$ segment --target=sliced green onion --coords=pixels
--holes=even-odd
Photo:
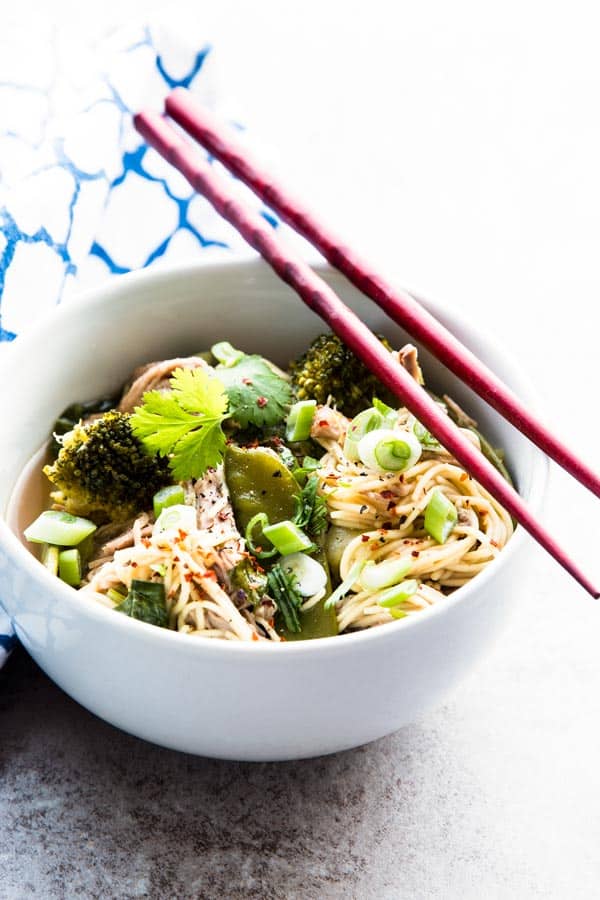
[[[392,608],[397,606],[408,599],[415,594],[418,588],[418,582],[415,580],[407,580],[395,585],[382,592],[378,600],[378,604],[385,608]]]
[[[304,533],[300,527],[290,520],[284,520],[273,524],[263,526],[263,533],[280,554],[284,556],[298,552],[307,550],[314,547],[312,540]]]
[[[438,543],[443,544],[447,539],[454,528],[458,518],[458,514],[456,508],[453,504],[443,493],[439,488],[435,488],[432,494],[425,511],[424,524],[425,529]]]
[[[420,457],[422,450],[420,443],[414,434],[410,432],[387,429],[378,429],[371,432],[361,439],[358,446],[359,456],[364,465],[381,472],[401,472],[413,467]]]
[[[397,424],[398,418],[398,411],[389,406],[377,398],[373,398],[373,406],[383,417],[387,426],[392,427]]]
[[[116,605],[121,604],[125,600],[127,595],[113,588],[112,588],[107,591],[107,597],[112,600]]]
[[[347,576],[338,587],[325,602],[324,608],[329,609],[337,604],[351,589],[359,577],[366,562],[359,560],[350,569]]]
[[[46,543],[66,547],[72,547],[81,543],[85,538],[96,530],[97,526],[89,520],[81,517],[75,516],[63,511],[53,510],[47,510],[40,515],[24,532],[26,540],[36,543]]]
[[[291,406],[286,423],[286,438],[288,441],[295,442],[307,440],[310,436],[311,428],[316,409],[316,399],[299,401]]]
[[[264,529],[269,526],[269,520],[267,514],[260,512],[254,515],[249,521],[245,530],[245,539],[249,550],[256,558],[263,559],[272,557],[279,553],[275,547],[270,550],[264,550],[261,545],[254,544],[254,534],[255,530],[259,525],[264,535]]]
[[[75,548],[70,549],[64,550],[59,553],[59,577],[66,583],[75,587],[79,586],[82,576],[80,552]]]
[[[360,584],[367,590],[380,590],[399,583],[405,576],[408,572],[411,566],[410,560],[404,559],[391,559],[377,564],[372,561],[367,562],[360,576]]]
[[[279,563],[285,572],[294,576],[296,580],[296,586],[300,594],[305,597],[312,597],[327,586],[327,574],[324,568],[318,561],[304,553],[298,552],[283,557]]]
[[[231,345],[231,343],[225,341],[223,342],[219,342],[212,346],[211,349],[212,356],[222,365],[226,367],[232,367],[242,359],[246,354],[242,351],[238,350]]]
[[[41,556],[41,563],[54,575],[58,575],[59,557],[59,548],[49,544],[45,544],[42,549]]]
[[[178,504],[165,507],[160,514],[155,523],[154,528],[159,532],[176,529],[189,533],[197,530],[197,516],[195,507],[182,504]]]
[[[184,505],[185,501],[185,491],[181,485],[170,485],[159,490],[153,497],[153,509],[155,518],[158,519],[163,509],[170,506],[177,505]]]
[[[424,425],[415,418],[413,420],[412,430],[415,435],[424,449],[437,450],[441,449],[442,446],[438,440],[428,431]]]
[[[385,423],[385,416],[377,409],[371,407],[361,412],[354,417],[348,429],[346,436],[343,450],[346,457],[352,461],[359,461],[360,457],[358,449],[358,444],[365,435],[378,429],[381,429]]]
[[[408,615],[406,611],[396,608],[390,608],[388,611],[394,619],[400,619],[405,617]]]

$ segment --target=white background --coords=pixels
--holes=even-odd
[[[212,4],[175,2],[156,7],[166,19],[183,22],[189,35],[214,41],[221,90],[288,182],[390,276],[418,292],[467,312],[511,351],[534,380],[548,421],[597,467],[600,454],[599,390],[600,204],[600,59],[594,3],[471,2],[236,2],[217,0]],[[421,802],[397,815],[422,834],[422,853],[409,860],[395,860],[393,846],[383,847],[372,877],[373,896],[399,896],[390,887],[395,865],[424,878],[427,897],[590,897],[598,896],[600,816],[600,608],[533,546],[527,584],[515,584],[522,606],[494,650],[448,705],[438,735],[443,745],[425,779],[438,786],[469,781],[469,797],[455,796],[458,831],[440,834],[436,808]],[[599,505],[581,488],[554,470],[543,519],[596,579],[600,581]],[[106,0],[94,5],[52,0],[53,16],[96,32],[127,17],[147,19],[151,10],[140,0]],[[39,13],[40,4],[24,3],[18,15]]]

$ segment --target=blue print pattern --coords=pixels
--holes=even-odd
[[[145,106],[161,109],[165,95],[179,85],[194,91],[203,101],[214,105],[210,45],[190,48],[178,36],[162,28],[146,27],[115,33],[101,45],[82,49],[69,71],[69,53],[60,47],[61,35],[58,31],[0,35],[0,350],[39,316],[78,289],[138,268],[198,258],[198,254],[250,253],[242,241],[151,148],[145,147],[131,125],[132,112]],[[0,605],[0,667],[16,641]],[[36,60],[36,72],[25,69],[22,60],[25,46],[28,60]],[[261,212],[274,227],[278,223],[265,208]],[[81,64],[91,67],[87,78],[82,78]]]

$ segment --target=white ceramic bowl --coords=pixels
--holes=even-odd
[[[413,617],[367,631],[335,638],[279,645],[225,643],[162,630],[86,602],[42,567],[14,533],[39,511],[8,503],[24,465],[45,441],[54,418],[69,403],[112,393],[138,363],[171,355],[184,355],[223,339],[284,364],[323,329],[322,323],[259,261],[193,265],[176,271],[143,272],[119,278],[53,313],[10,349],[0,371],[2,440],[0,467],[0,512],[13,526],[0,519],[0,598],[23,645],[50,677],[82,705],[124,730],[167,747],[198,754],[242,760],[274,760],[315,756],[356,746],[397,730],[444,696],[490,644],[519,594],[519,565],[529,539],[520,528],[497,560],[443,603]],[[443,388],[473,413],[492,440],[505,449],[522,494],[537,509],[545,486],[546,461],[521,437],[423,352],[421,357],[429,384]],[[426,305],[528,402],[533,399],[529,385],[497,346],[458,316],[430,303]],[[406,336],[337,274],[324,267],[325,278],[371,327],[386,332],[397,346]]]

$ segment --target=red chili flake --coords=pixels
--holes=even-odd
[[[256,401],[256,403],[259,408],[263,408],[268,404],[268,400],[267,398],[263,396],[259,396]]]
[[[188,572],[184,574],[184,579],[185,577],[186,582],[191,582],[193,579],[193,574],[190,572]]]
[[[382,498],[387,499],[394,498],[395,496],[394,492],[388,489],[381,491],[380,495],[381,495]]]
[[[361,541],[363,542],[367,542],[369,541],[369,537],[367,534],[363,534],[361,537]]]
[[[223,510],[224,511],[219,512],[217,516],[217,517],[220,521],[224,521],[227,520],[228,516],[229,515],[227,511]]]
[[[138,563],[134,561],[132,561],[131,564],[132,568],[136,568],[138,565]]]
[[[243,377],[242,379],[242,383],[249,386],[252,386],[253,382],[252,381],[249,377]]]
[[[216,573],[212,570],[207,570],[207,572],[202,575],[203,578],[207,578],[212,580],[217,581],[217,577]]]
[[[490,540],[491,545],[495,547],[495,548],[499,548],[500,546],[500,545],[497,541],[493,540]]]
[[[329,423],[328,422],[326,419],[321,419],[323,420],[319,420],[317,424],[318,424],[319,427],[327,427]]]
[[[180,561],[180,558],[178,556],[174,556],[173,559],[173,561],[178,562]]]
[[[271,619],[267,620],[270,627],[273,628],[275,623],[274,622],[274,618],[269,618]]]
[[[179,540],[182,541],[184,541],[188,535],[187,536],[187,532],[183,531],[182,529],[178,529],[179,536]]]
[[[254,632],[252,634],[252,640],[254,641],[258,641],[259,639],[258,635]]]
[[[420,554],[420,551],[416,550],[412,550],[414,551],[411,551],[411,556],[415,558],[418,558]]]
[[[463,482],[469,479],[469,477],[468,473],[464,472],[465,473],[462,473],[460,477],[460,481]]]
[[[150,539],[146,538],[143,538],[142,541],[142,545],[147,548],[151,545],[151,543]]]

